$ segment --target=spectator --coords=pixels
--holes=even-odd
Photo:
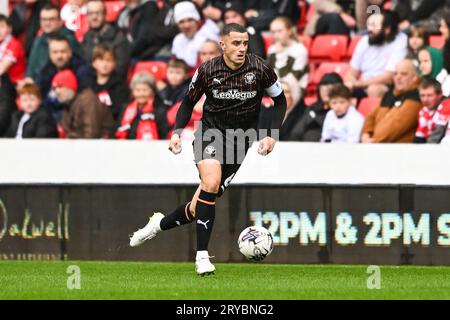
[[[253,26],[258,32],[265,30],[269,30],[270,22],[277,17],[282,16],[288,17],[292,21],[297,21],[300,17],[300,12],[298,2],[297,0],[284,0],[280,1],[266,0],[248,0],[250,1],[245,1],[247,10],[246,9],[245,15],[249,26]]]
[[[356,24],[352,8],[350,9],[351,1],[321,0],[314,0],[311,4],[313,13],[309,18],[306,26],[304,32],[306,35],[313,36],[321,34],[338,34],[349,35],[351,30],[355,28]]]
[[[28,63],[27,74],[28,77],[35,78],[48,62],[49,58],[48,38],[55,35],[66,38],[72,51],[81,57],[82,53],[82,50],[72,31],[68,30],[63,24],[62,20],[60,18],[60,11],[58,7],[51,4],[48,4],[41,9],[40,16],[40,24],[43,34],[37,38],[33,44]]]
[[[40,27],[40,12],[43,7],[47,6],[51,2],[44,0],[28,0],[14,4],[10,17],[13,31],[12,32],[15,37],[22,40],[25,48],[26,56],[28,58],[31,51],[32,46],[38,34]]]
[[[202,13],[204,18],[207,18],[212,20],[216,22],[220,22],[221,19],[223,19],[223,12],[227,6],[228,6],[232,3],[230,2],[235,2],[236,0],[230,1],[214,0],[192,0],[200,10]],[[238,1],[242,4],[242,0],[237,0]]]
[[[110,109],[114,120],[117,122],[122,111],[128,102],[130,97],[129,89],[125,79],[117,74],[115,71],[116,60],[114,48],[104,44],[100,44],[93,48],[92,59],[92,65],[95,72],[95,76],[91,77],[89,86],[97,95],[100,101],[105,106]]]
[[[87,0],[68,0],[61,9],[61,18],[66,28],[74,32],[76,37],[79,42],[82,42],[84,35],[87,31],[87,25],[86,21],[87,17],[87,8],[86,4]]]
[[[5,15],[0,15],[0,77],[4,75],[4,74],[8,74],[9,78],[13,84],[16,84],[18,81],[23,79],[25,74],[26,62],[25,53],[23,48],[21,44],[12,34],[12,26],[10,21]]]
[[[87,3],[87,20],[90,28],[84,37],[82,44],[84,55],[84,59],[89,62],[92,61],[92,55],[95,46],[99,44],[106,44],[112,47],[115,53],[116,61],[116,72],[122,76],[126,76],[128,71],[129,55],[130,46],[124,35],[118,31],[116,27],[106,22],[106,8],[102,0],[92,0]]]
[[[299,88],[296,80],[289,78],[291,79],[285,79],[280,81],[282,86],[283,91],[285,95],[287,104],[285,117],[281,128],[279,134],[279,141],[288,141],[292,130],[295,126],[300,120],[304,112],[305,108],[304,102],[300,97],[300,88]],[[269,128],[272,116],[273,108],[273,104],[267,106],[263,104],[260,114],[259,125],[260,128]]]
[[[450,96],[450,90],[448,82],[448,78],[450,73],[450,29],[449,31],[450,25],[450,9],[444,14],[440,24],[440,30],[442,37],[446,40],[443,50],[444,64],[443,73],[438,79],[441,83],[443,87],[443,91],[446,96]]]
[[[74,73],[70,70],[64,70],[58,72],[54,77],[52,81],[52,87],[59,102],[65,105],[64,111],[60,125],[65,135],[69,138],[87,139],[98,138],[105,138],[109,136],[110,131],[113,126],[113,120],[111,110],[104,107],[94,92],[89,88],[84,89],[77,93],[78,89],[77,79]]]
[[[426,143],[431,133],[435,128],[440,116],[440,108],[442,108],[442,104],[441,104],[444,99],[442,92],[440,83],[435,79],[431,77],[425,77],[419,87],[420,100],[423,106],[419,113],[418,122],[418,126],[416,132],[415,137],[413,142],[418,143]]]
[[[336,73],[330,73],[323,76],[318,85],[318,101],[312,105],[305,112],[298,123],[293,128],[289,136],[288,140],[293,141],[303,141],[320,142],[322,130],[325,117],[329,110],[329,92],[334,86],[343,82],[342,78]]]
[[[245,9],[241,1],[234,0],[234,1],[227,3],[223,13],[224,24],[236,23],[246,28],[249,35],[248,52],[253,53],[263,58],[267,57],[266,56],[264,40],[260,33],[256,31],[254,27],[247,26],[247,21],[244,14]]]
[[[295,31],[290,20],[285,17],[277,17],[271,24],[271,32],[275,42],[268,48],[268,62],[274,69],[280,79],[291,78],[295,79],[300,90],[300,99],[303,95],[303,93],[307,86],[309,74],[308,59],[308,54],[307,50],[302,43],[299,42]]]
[[[134,75],[131,81],[130,86],[133,100],[124,110],[121,116],[119,125],[115,132],[115,138],[120,139],[153,140],[161,139],[165,139],[169,130],[166,117],[166,109],[162,101],[156,93],[156,84],[154,78],[149,74],[145,72],[141,72]]]
[[[435,79],[441,84],[443,92],[445,96],[450,96],[450,76],[444,68],[444,60],[442,52],[438,49],[431,47],[427,47],[419,51],[419,67],[422,76],[430,76]]]
[[[126,5],[119,14],[117,20],[117,24],[120,30],[126,37],[130,45],[130,56],[133,61],[141,60],[144,57],[140,56],[147,50],[149,44],[153,42],[152,38],[156,30],[156,23],[159,10],[157,1],[151,0],[125,0]]]
[[[413,60],[414,64],[418,69],[419,65],[418,54],[420,50],[428,46],[429,46],[429,35],[425,28],[420,26],[414,26],[409,30],[408,39],[408,53],[406,58]]]
[[[179,59],[173,58],[168,62],[168,66],[166,74],[167,80],[168,83],[164,89],[160,91],[160,95],[164,103],[168,109],[183,99],[189,87],[190,79],[188,75],[189,69],[187,65],[184,61]]]
[[[9,137],[18,139],[29,138],[57,138],[58,135],[55,121],[49,111],[42,106],[42,100],[39,87],[33,84],[27,84],[18,90],[20,109],[15,111],[12,115],[11,122],[7,135]]]
[[[449,8],[450,4],[448,0],[404,0],[402,1],[393,1],[391,9],[398,13],[401,22],[398,27],[402,30],[407,30],[410,26],[419,24],[425,26],[430,33],[437,33],[440,20],[442,17],[446,8]]]
[[[2,84],[0,87],[0,137],[3,137],[6,133],[9,127],[12,113],[16,108],[15,103],[15,89],[5,74],[2,78]]]
[[[450,99],[444,99],[437,109],[438,116],[434,116],[433,119],[435,125],[428,138],[426,143],[437,143],[450,144],[450,128],[449,124],[450,116]]]
[[[392,12],[385,11],[381,14],[374,14],[368,18],[368,35],[364,36],[358,43],[350,62],[351,67],[345,78],[347,87],[354,90],[354,94],[360,99],[366,95],[370,96],[383,96],[392,80],[396,65],[407,55],[407,36],[401,32],[398,32],[398,20]]]
[[[173,39],[172,52],[177,58],[185,61],[190,68],[195,68],[198,64],[198,59],[199,51],[203,43],[208,39],[216,41],[219,41],[219,27],[211,20],[207,18],[205,22],[200,28],[200,16],[196,8],[192,2],[183,1],[176,4],[174,8],[174,15],[175,21],[179,27],[180,33]]]
[[[354,143],[358,143],[360,139],[361,130],[364,123],[364,118],[356,109],[352,104],[352,94],[350,90],[343,85],[338,85],[331,89],[329,96],[330,102],[329,102],[331,111],[327,113],[324,122],[321,139],[321,142],[331,142]]]
[[[85,88],[93,73],[87,64],[83,61],[81,57],[72,51],[68,40],[64,36],[56,35],[48,38],[49,44],[49,53],[50,59],[49,61],[35,78],[35,82],[41,89],[42,96],[43,96],[45,105],[49,108],[57,121],[60,119],[63,110],[55,97],[54,92],[51,91],[52,80],[56,73],[62,70],[69,69],[76,74],[77,79],[80,79],[80,88]]]
[[[357,25],[357,29],[361,31],[367,29],[367,22],[368,12],[371,12],[368,10],[371,6],[374,8],[378,7],[379,8],[383,7],[383,2],[384,4],[385,0],[356,0],[355,3],[355,14]],[[375,7],[372,6],[377,6]]]
[[[178,27],[174,19],[174,7],[177,1],[178,0],[164,0],[160,2],[162,6],[157,13],[152,26],[151,32],[147,33],[133,50],[133,58],[136,60],[160,60],[167,61],[171,55],[171,49],[173,40],[179,32]]]
[[[222,49],[219,43],[215,41],[211,40],[206,40],[202,45],[199,52],[200,56],[200,62],[203,63],[212,59],[222,54]]]
[[[415,67],[412,61],[405,59],[397,65],[394,77],[394,85],[384,96],[379,107],[375,108],[367,115],[362,132],[361,142],[366,143],[375,143],[382,142],[397,143],[412,142],[414,138],[417,125],[418,114],[422,106],[417,89],[420,80]]]

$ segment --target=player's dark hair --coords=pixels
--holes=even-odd
[[[442,93],[442,88],[441,83],[434,78],[430,76],[425,76],[427,77],[423,77],[421,83],[419,87],[420,91],[422,89],[426,89],[432,87],[433,87],[437,95]]]
[[[330,100],[334,98],[343,98],[347,100],[350,100],[352,96],[352,93],[350,89],[344,85],[342,84],[338,84],[334,86],[331,88],[329,95]]]
[[[223,29],[222,34],[223,36],[227,36],[228,35],[232,32],[245,33],[247,33],[247,30],[242,26],[236,23],[229,23],[231,24],[226,24]]]
[[[2,14],[0,14],[0,22],[6,23],[9,27],[12,27],[12,25],[11,21],[6,15]]]

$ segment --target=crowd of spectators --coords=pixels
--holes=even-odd
[[[278,75],[287,99],[287,109],[279,140],[292,141],[357,143],[450,143],[450,9],[450,0],[413,0],[397,1],[375,0],[229,0],[103,0],[9,0],[9,14],[0,16],[0,138],[74,138],[155,140],[166,139],[171,135],[177,111],[197,67],[202,63],[221,56],[220,33],[225,23],[239,23],[249,32],[249,51],[268,61]],[[195,131],[197,120],[201,119],[205,96],[198,101],[186,131]],[[334,49],[317,59],[315,42],[328,38]],[[270,121],[272,100],[265,98],[261,106],[260,123]],[[337,45],[343,38],[345,42],[346,55],[338,55]]]

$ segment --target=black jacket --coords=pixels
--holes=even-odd
[[[292,127],[291,132],[287,140],[292,141],[305,141],[316,142],[320,141],[323,126],[326,115],[329,109],[324,109],[322,101],[318,101],[309,108],[304,111],[304,113],[299,122]]]
[[[118,121],[120,115],[130,99],[130,91],[128,86],[126,80],[117,74],[114,71],[107,83],[103,85],[98,84],[96,80],[96,76],[91,76],[89,83],[89,87],[98,95],[102,92],[106,92],[109,96],[112,104],[109,106],[111,110],[114,120]],[[100,99],[103,103],[101,96]]]
[[[30,119],[24,124],[23,128],[22,137],[25,138],[57,138],[58,136],[56,124],[50,112],[41,106],[36,112],[32,113]],[[6,136],[12,138],[16,137],[17,132],[21,117],[24,113],[16,109],[11,118],[11,123],[8,131]]]
[[[169,108],[175,104],[183,99],[189,87],[190,79],[187,79],[180,85],[176,87],[173,87],[169,85],[161,91],[160,92],[159,94],[167,108]]]
[[[16,91],[14,86],[11,82],[9,78],[8,74],[4,74],[4,75],[0,77],[1,86],[0,87],[0,137],[3,137],[6,133],[9,127],[12,112],[16,109],[15,101],[16,97]]]
[[[99,30],[89,30],[84,37],[82,44],[84,55],[84,60],[90,65],[92,61],[92,55],[94,47],[99,44],[106,44],[112,47],[115,53],[116,59],[116,72],[121,75],[126,76],[127,74],[130,56],[130,44],[124,35],[118,31],[117,27],[110,24],[106,24]]]

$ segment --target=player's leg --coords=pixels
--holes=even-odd
[[[200,185],[200,191],[197,198],[195,199],[195,211],[197,242],[196,269],[197,274],[204,275],[209,274],[215,271],[215,267],[209,262],[208,246],[215,219],[215,204],[218,190],[221,182],[222,170],[220,162],[214,159],[206,159],[199,162],[197,165],[200,175],[201,182]]]

